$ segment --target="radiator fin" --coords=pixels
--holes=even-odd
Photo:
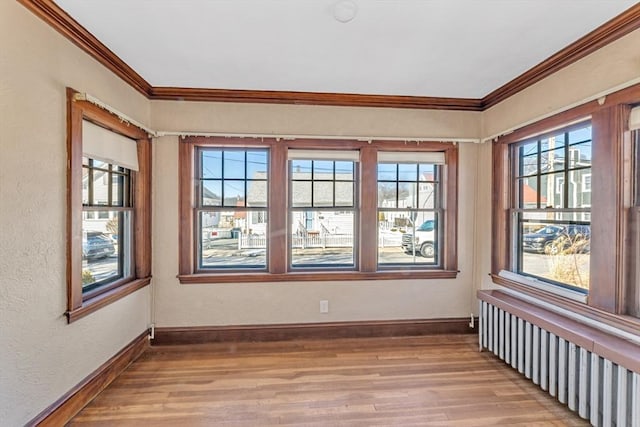
[[[640,374],[629,370],[586,349],[575,343],[558,336],[537,325],[484,301],[480,301],[479,311],[480,315],[479,346],[481,350],[489,350],[506,363],[529,379],[591,424],[598,427],[640,427]]]

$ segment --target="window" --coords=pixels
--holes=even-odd
[[[75,91],[68,89],[69,132],[68,137],[68,240],[67,257],[68,305],[67,316],[70,323],[150,283],[150,141],[145,132],[123,122],[118,118],[85,101],[75,100]]]
[[[82,293],[86,295],[117,280],[130,278],[132,274],[132,223],[133,211],[131,199],[131,170],[96,159],[83,157],[83,183],[82,262]],[[91,126],[88,122],[82,126]]]
[[[401,157],[394,153],[380,152],[377,166],[378,246],[378,262],[380,266],[414,265],[419,266],[439,266],[442,258],[440,247],[442,239],[440,224],[443,216],[440,166],[433,163],[434,159],[427,158],[424,162],[420,162],[421,153],[404,153]],[[427,153],[427,157],[434,157],[438,163],[444,163],[444,158],[438,153]]]
[[[513,164],[512,194],[513,198],[511,213],[515,229],[514,240],[517,273],[540,278],[548,282],[586,291],[589,286],[590,218],[591,126],[589,122],[578,125],[511,145]],[[589,191],[585,191],[586,176],[588,177]]]
[[[355,227],[357,222],[356,197],[356,163],[358,152],[335,152],[300,150],[289,150],[290,168],[289,236],[290,268],[341,269],[353,269],[357,266],[355,249],[357,245]],[[331,160],[342,153],[347,160]]]
[[[267,269],[268,193],[268,151],[263,149],[220,149],[203,147],[197,150],[197,176],[195,192],[197,196],[197,226],[198,246],[197,251],[198,269]]]
[[[182,283],[254,282],[261,281],[348,280],[414,278],[451,278],[457,275],[456,199],[457,195],[457,146],[451,143],[423,142],[418,145],[386,141],[279,140],[271,139],[250,140],[238,138],[188,137],[180,140],[180,243],[179,278]],[[402,249],[403,233],[411,233],[414,239],[424,234],[433,235],[433,253],[424,245],[424,253]],[[377,197],[379,184],[395,186],[393,201],[385,195],[379,207]],[[393,183],[377,173],[388,167],[395,167],[396,173]],[[415,204],[405,190],[412,187]],[[415,159],[427,155],[426,161]],[[409,179],[409,169],[415,170]]]
[[[638,165],[637,131],[640,127],[640,110],[630,108],[638,102],[637,85],[607,96],[603,103],[586,103],[516,130],[493,141],[492,208],[492,277],[494,282],[545,302],[621,329],[637,333],[640,322],[631,316],[640,317],[640,295],[638,275],[640,236],[638,229]]]

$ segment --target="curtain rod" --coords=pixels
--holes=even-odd
[[[74,97],[75,100],[89,102],[115,115],[122,121],[138,127],[153,137],[172,136],[199,136],[210,137],[215,136],[219,137],[254,138],[258,139],[263,138],[288,139],[328,139],[335,140],[344,139],[362,141],[384,140],[393,141],[416,142],[416,143],[429,141],[463,143],[481,143],[480,138],[433,137],[400,137],[392,136],[388,137],[382,136],[338,135],[315,135],[293,134],[269,134],[247,133],[212,132],[190,131],[157,131],[153,130],[116,109],[97,98],[87,93],[77,93]]]
[[[126,115],[118,110],[87,93],[76,93],[74,96],[74,100],[79,101],[86,101],[99,107],[113,114],[118,117],[122,121],[128,123],[141,129],[146,132],[151,136],[155,136],[156,132],[137,121]]]
[[[639,77],[608,89],[558,109],[521,123],[488,137],[482,139],[482,143],[494,140],[499,137],[507,135],[517,130],[526,126],[555,115],[595,100],[604,104],[604,99],[608,95],[636,84],[640,83],[640,77]]]
[[[293,134],[268,134],[246,133],[203,132],[195,132],[183,131],[179,132],[173,131],[158,131],[155,136],[159,137],[166,136],[192,136],[215,137],[227,137],[254,138],[259,139],[263,138],[291,140],[294,139],[318,139],[341,140],[345,139],[369,142],[381,140],[385,141],[424,142],[442,142],[465,143],[480,143],[480,138],[463,138],[441,137],[395,137],[373,136],[345,135],[315,135]]]

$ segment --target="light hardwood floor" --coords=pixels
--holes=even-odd
[[[487,352],[479,353],[476,335],[448,335],[420,337],[355,339],[152,347],[75,418],[69,425],[126,426],[261,426],[277,425],[310,426],[494,426],[502,425],[541,426],[588,425],[537,387]]]

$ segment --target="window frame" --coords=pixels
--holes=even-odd
[[[491,276],[494,283],[517,291],[539,300],[624,330],[636,333],[640,325],[640,319],[628,315],[624,302],[625,289],[630,286],[628,277],[630,245],[626,237],[629,229],[627,218],[631,199],[630,133],[628,126],[631,105],[640,101],[640,85],[635,85],[609,95],[603,100],[588,102],[522,127],[493,140],[492,169],[492,253]],[[592,125],[592,173],[590,288],[587,301],[583,303],[546,290],[532,287],[503,273],[515,272],[512,254],[512,231],[509,213],[511,203],[510,184],[511,176],[509,152],[512,144],[586,120],[590,120]]]
[[[179,261],[178,278],[181,284],[300,281],[369,280],[455,278],[457,274],[457,214],[458,145],[450,142],[428,142],[412,143],[401,141],[379,141],[253,138],[203,136],[187,136],[178,138],[179,150]],[[442,264],[439,269],[411,269],[403,267],[392,269],[379,269],[377,263],[377,233],[361,233],[357,238],[359,246],[355,248],[358,270],[310,270],[301,268],[289,269],[288,231],[289,227],[289,212],[288,149],[333,150],[359,150],[358,178],[359,186],[355,194],[377,194],[377,151],[440,151],[445,153],[445,163],[443,167],[443,207],[445,214],[444,234],[446,243],[443,249]],[[197,227],[193,213],[194,206],[195,152],[198,147],[269,148],[269,197],[267,214],[269,218],[267,260],[268,272],[241,271],[231,272],[210,271],[202,272],[195,267],[195,234]],[[357,201],[358,218],[354,230],[378,230],[377,197],[367,197]]]
[[[65,314],[69,324],[149,284],[151,279],[151,140],[145,131],[122,121],[116,116],[86,101],[76,99],[77,91],[67,87],[67,254],[67,310]],[[82,230],[83,212],[97,209],[83,207],[82,192],[83,153],[82,136],[83,119],[137,141],[138,171],[131,171],[130,176],[132,194],[130,194],[133,210],[131,245],[132,262],[131,275],[116,280],[88,292],[83,292],[82,281]],[[129,209],[104,205],[104,210],[116,210]]]

